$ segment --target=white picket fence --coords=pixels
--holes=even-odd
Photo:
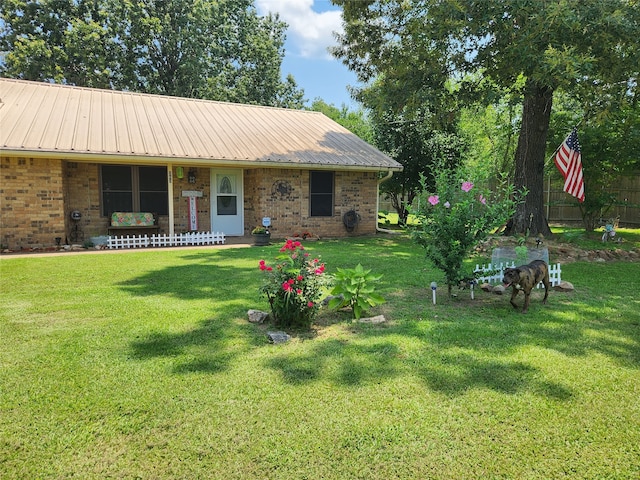
[[[137,248],[148,247],[159,247],[180,246],[225,244],[225,238],[224,233],[218,232],[195,232],[191,233],[187,233],[168,235],[170,234],[154,234],[150,236],[145,235],[121,236],[109,236],[107,242],[107,248],[112,249]]]
[[[477,273],[487,273],[487,275],[481,275],[477,277],[478,283],[501,283],[504,275],[504,270],[507,268],[515,268],[516,266],[513,261],[511,264],[507,263],[480,265],[476,264],[475,271]],[[551,286],[555,286],[561,283],[561,267],[559,263],[553,265],[549,265],[549,273]],[[542,288],[543,286],[541,281],[535,288]]]

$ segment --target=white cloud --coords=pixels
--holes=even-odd
[[[286,46],[289,54],[309,58],[318,58],[333,59],[326,49],[337,44],[332,32],[342,32],[341,15],[341,10],[332,10],[317,12],[312,9],[315,0],[256,0],[255,4],[259,14],[264,15],[269,12],[278,13],[281,19],[289,25],[286,32],[287,38]],[[333,7],[328,0],[315,1],[319,9]]]

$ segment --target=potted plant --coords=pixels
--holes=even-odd
[[[261,226],[257,226],[251,232],[253,236],[254,240],[254,244],[257,246],[265,246],[270,244],[270,233],[267,227]]]

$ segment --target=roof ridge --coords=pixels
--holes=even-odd
[[[0,77],[0,82],[7,81],[32,85],[36,84],[43,87],[54,88],[74,89],[84,91],[90,91],[114,95],[127,95],[144,97],[163,98],[184,101],[188,101],[219,104],[236,106],[248,108],[260,108],[292,112],[297,112],[319,114],[323,115],[323,113],[311,110],[287,108],[265,105],[233,102],[187,97],[181,97],[173,95],[165,95],[158,93],[152,93],[91,87],[72,85],[20,79]],[[2,103],[2,99],[0,94],[0,103]]]

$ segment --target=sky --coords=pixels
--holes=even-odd
[[[333,31],[342,32],[341,9],[331,4],[330,0],[255,0],[256,9],[260,15],[265,15],[269,12],[278,13],[282,21],[286,22],[289,26],[286,32],[285,54],[281,68],[283,77],[292,73],[299,88],[303,88],[308,106],[315,99],[319,97],[327,103],[340,107],[344,104],[352,109],[358,108],[357,103],[352,100],[347,90],[348,85],[357,85],[356,75],[328,52],[328,47],[336,45]]]

